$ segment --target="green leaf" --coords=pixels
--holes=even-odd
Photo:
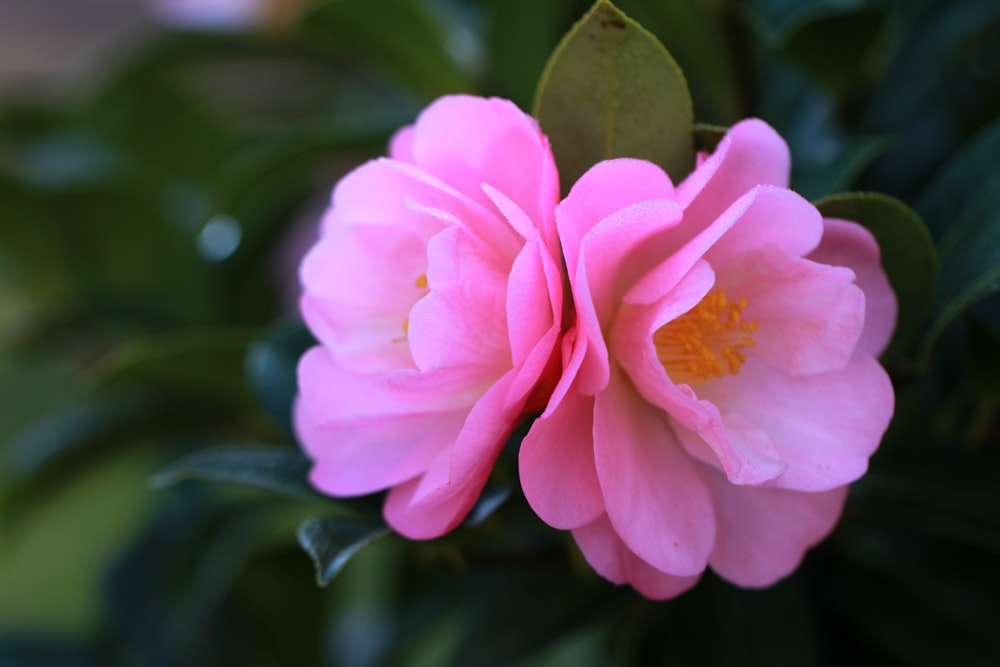
[[[693,109],[686,82],[680,68],[656,38],[606,0],[599,0],[564,38],[548,62],[537,91],[534,112],[542,129],[549,137],[558,166],[563,190],[567,191],[584,172],[599,161],[620,157],[633,157],[649,160],[664,168],[675,182],[680,181],[693,167]]]
[[[311,333],[300,322],[275,330],[251,346],[246,357],[246,372],[247,380],[258,400],[279,424],[292,433],[292,403],[297,392],[297,365],[302,354],[316,343]]]
[[[318,586],[326,586],[343,568],[351,557],[363,548],[389,533],[389,529],[381,520],[357,517],[337,517],[339,518],[311,519],[300,524],[297,535],[299,543],[313,561],[316,571],[316,578]]]
[[[898,359],[910,352],[918,339],[932,302],[938,279],[938,257],[930,235],[919,216],[903,203],[891,197],[877,193],[847,193],[824,198],[814,203],[824,216],[841,218],[857,222],[870,231],[880,246],[882,263],[899,303],[897,327],[893,340],[883,357],[887,359]]]
[[[468,77],[446,48],[445,30],[438,19],[426,11],[425,4],[404,0],[324,0],[315,4],[303,18],[303,25],[323,46],[328,45],[356,61],[368,62],[400,83],[429,98],[448,93],[462,92],[469,89]]]
[[[200,450],[188,455],[175,462],[160,472],[150,481],[154,487],[164,487],[189,479],[233,484],[293,497],[328,500],[309,485],[307,477],[312,463],[297,449],[286,447],[264,446],[234,446]]]
[[[697,119],[715,123],[734,123],[745,115],[742,111],[736,80],[735,66],[738,61],[732,56],[736,45],[725,30],[723,12],[702,0],[694,2],[690,0],[618,0],[617,6],[657,37],[667,48],[685,74],[690,87]]]

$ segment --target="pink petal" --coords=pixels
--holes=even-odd
[[[729,130],[712,155],[707,159],[678,186],[676,199],[685,210],[685,218],[703,226],[718,217],[729,205],[754,187],[760,185],[774,185],[784,188],[788,186],[790,170],[790,153],[786,143],[770,126],[758,119],[740,121]]]
[[[715,526],[710,497],[692,462],[677,440],[664,413],[645,402],[619,372],[613,372],[607,388],[595,397],[594,436],[596,466],[605,499],[607,513],[615,530],[629,548],[642,559],[660,571],[680,576],[696,575],[703,570],[713,543]]]
[[[700,401],[689,391],[677,386],[668,376],[657,355],[653,339],[654,332],[662,326],[688,311],[699,302],[714,285],[714,274],[705,261],[699,261],[677,285],[656,303],[631,305],[624,307],[615,321],[609,337],[613,357],[620,364],[645,400],[663,410],[690,429],[701,431],[708,429],[716,410],[711,403]]]
[[[715,266],[719,284],[731,302],[745,298],[747,304],[742,313],[742,321],[756,323],[758,329],[749,335],[756,345],[746,351],[748,357],[759,358],[777,369],[795,374],[815,374],[843,368],[853,354],[864,325],[864,294],[853,284],[854,274],[850,269],[827,266],[792,256],[772,245],[747,252],[726,264]]]
[[[477,253],[478,240],[461,227],[453,227],[434,235],[427,247],[428,264],[427,281],[431,292],[415,303],[409,314],[408,327],[409,346],[416,365],[424,370],[446,366],[482,367],[481,373],[496,378],[512,365],[507,334],[506,303],[507,272]]]
[[[466,516],[480,495],[496,459],[516,425],[502,416],[502,405],[514,376],[512,370],[486,391],[470,412],[453,446],[435,461],[423,476],[394,488],[387,497],[385,508],[386,519],[395,530],[413,539],[428,539],[439,536],[452,529]]]
[[[880,261],[880,250],[876,241],[870,232],[856,223],[844,220],[824,218],[824,236],[819,246],[808,258],[813,261],[834,266],[843,266],[854,270],[857,284],[865,294],[865,324],[857,348],[874,356],[880,355],[889,344],[896,324],[898,307],[895,295]]]
[[[325,493],[338,496],[363,495],[391,487],[422,474],[440,453],[454,441],[465,421],[466,411],[367,418],[321,426],[302,400],[297,400],[294,407],[295,428],[299,441],[314,462],[310,480],[314,486]]]
[[[874,359],[859,353],[844,369],[816,375],[803,376],[787,374],[751,359],[746,362],[740,372],[699,387],[699,396],[717,404],[728,427],[727,416],[735,412],[767,435],[769,442],[760,446],[765,449],[772,447],[788,470],[771,485],[798,491],[824,491],[853,482],[866,471],[869,458],[877,447],[893,413],[893,388],[886,373]],[[746,439],[753,439],[753,432],[740,433]]]
[[[604,512],[604,499],[594,463],[593,428],[594,399],[571,390],[552,414],[537,419],[522,442],[519,454],[520,482],[527,501],[542,520],[555,528],[570,529],[589,523]]]
[[[312,332],[346,365],[358,372],[377,372],[411,365],[404,329],[410,307],[423,294],[414,281],[426,272],[425,240],[404,228],[388,236],[381,226],[359,224],[334,228],[315,244],[301,263],[301,278],[305,293],[302,302],[303,315]]]
[[[737,585],[747,587],[762,587],[771,585],[797,568],[807,550],[825,538],[832,530],[840,516],[847,493],[847,486],[818,493],[805,493],[773,488],[731,485],[717,472],[707,470],[706,475],[716,502],[717,532],[716,543],[709,560],[711,567],[722,577]]]
[[[650,200],[666,200],[672,198],[674,191],[669,178],[659,167],[646,161],[623,158],[599,163],[590,168],[573,186],[569,194],[557,207],[555,213],[559,234],[571,279],[577,274],[576,264],[580,256],[580,245],[584,236],[599,223],[613,213],[637,203]]]
[[[558,177],[548,144],[532,118],[506,100],[456,95],[441,98],[425,109],[416,120],[412,150],[415,163],[456,188],[466,196],[488,207],[490,202],[481,189],[484,183],[503,193],[540,225],[551,225],[552,211],[559,198]]]
[[[651,256],[658,258],[658,262],[637,263],[637,268],[656,265],[631,287],[624,298],[628,303],[650,303],[659,298],[682,278],[698,260],[705,258],[714,266],[724,265],[740,254],[764,246],[780,249],[792,255],[802,255],[813,249],[819,241],[822,230],[821,218],[816,208],[794,193],[769,186],[761,186],[753,188],[737,199],[715,219],[702,224],[685,213],[683,222],[664,232],[656,240],[645,244]]]
[[[308,350],[298,363],[298,382],[301,398],[322,425],[366,417],[452,411],[466,409],[472,405],[493,380],[478,373],[477,369],[447,368],[424,372],[402,370],[382,375],[357,375],[339,365],[326,348],[318,346]]]
[[[692,588],[700,578],[700,574],[682,577],[664,573],[654,568],[630,551],[617,535],[606,515],[603,514],[592,522],[573,531],[574,537],[588,563],[600,574],[616,584],[630,584],[647,598],[659,600],[671,599]]]
[[[414,128],[412,125],[401,128],[391,137],[389,145],[389,156],[393,159],[408,163],[413,164],[414,160],[413,153]]]
[[[732,226],[706,254],[706,259],[714,265],[721,265],[745,252],[764,246],[776,247],[793,256],[801,257],[816,249],[823,234],[823,223],[819,211],[809,202],[793,191],[762,184],[750,190],[738,218]]]

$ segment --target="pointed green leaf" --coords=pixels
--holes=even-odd
[[[686,82],[680,68],[656,38],[606,0],[599,0],[563,39],[547,64],[537,91],[534,112],[542,129],[549,137],[558,166],[563,190],[567,191],[586,170],[599,161],[620,157],[633,157],[649,160],[663,167],[675,182],[680,181],[693,167],[693,109]]]
[[[330,500],[313,489],[308,482],[308,474],[312,463],[297,449],[271,446],[235,446],[200,450],[183,457],[157,474],[151,482],[154,487],[165,487],[187,479],[235,484],[288,496]]]
[[[366,546],[387,534],[389,530],[383,521],[377,519],[358,517],[339,517],[335,518],[315,519],[307,520],[300,525],[297,535],[299,543],[315,564],[317,585],[326,586],[343,568],[349,559]]]
[[[824,216],[841,218],[857,222],[873,233],[880,247],[882,263],[899,303],[899,312],[896,332],[892,342],[883,357],[887,359],[897,359],[911,351],[921,332],[935,293],[938,276],[938,256],[930,236],[920,217],[901,201],[879,193],[858,192],[835,195],[818,200],[816,206]]]

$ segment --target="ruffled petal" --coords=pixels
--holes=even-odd
[[[654,568],[630,551],[617,535],[607,516],[603,514],[592,522],[573,530],[573,535],[587,562],[601,575],[616,584],[630,584],[638,591],[650,599],[663,600],[675,597],[688,590],[697,583],[701,575],[677,576],[664,573]]]
[[[874,359],[859,353],[844,369],[816,375],[802,376],[788,374],[749,359],[739,373],[699,387],[699,396],[716,403],[728,428],[727,415],[734,413],[741,415],[738,423],[754,424],[755,430],[742,430],[740,436],[749,440],[757,433],[765,433],[768,441],[759,448],[776,452],[778,459],[787,465],[786,472],[769,484],[777,487],[801,491],[825,491],[853,482],[867,470],[868,460],[879,444],[892,415],[894,402],[893,389],[888,376]]]
[[[711,500],[706,487],[696,472],[695,464],[684,451],[670,427],[667,415],[645,402],[619,372],[613,372],[607,388],[595,397],[594,432],[595,460],[609,518],[616,532],[631,551],[660,571],[680,576],[695,575],[704,569],[714,538],[715,526]]]
[[[594,463],[593,428],[594,399],[571,390],[552,414],[536,420],[522,442],[519,454],[520,481],[526,499],[538,516],[549,525],[561,529],[576,528],[592,521],[604,512],[604,499]]]
[[[747,252],[723,265],[715,265],[718,281],[730,301],[747,300],[741,315],[743,321],[755,323],[756,329],[750,336],[756,344],[745,351],[748,357],[759,358],[777,369],[794,374],[815,374],[843,368],[853,354],[864,325],[865,296],[854,283],[854,274],[850,269],[825,265],[792,256],[777,247],[767,246]]]
[[[790,153],[786,143],[775,130],[761,120],[749,118],[732,126],[713,153],[678,186],[676,198],[685,211],[685,219],[694,225],[705,226],[715,219],[733,202],[758,185],[773,185],[784,188],[788,187],[790,171]]]
[[[475,368],[444,368],[423,372],[412,370],[403,370],[381,375],[360,375],[349,371],[337,363],[327,348],[316,346],[305,353],[298,363],[298,383],[301,397],[321,425],[326,426],[334,422],[369,417],[437,412],[449,412],[469,408],[494,380],[490,377],[485,377]]]
[[[762,587],[771,585],[797,568],[807,550],[825,538],[832,530],[840,516],[847,493],[847,486],[817,493],[805,493],[773,488],[731,485],[718,472],[708,471],[706,476],[715,500],[718,531],[715,546],[709,559],[711,568],[722,577],[737,585],[747,587]]]
[[[486,391],[469,413],[452,447],[444,451],[421,477],[393,488],[387,497],[384,512],[387,520],[394,529],[411,539],[428,539],[440,536],[457,526],[472,508],[481,493],[496,459],[516,425],[502,415],[502,406],[514,377],[512,370]]]
[[[852,269],[856,275],[855,282],[865,294],[865,325],[858,344],[858,349],[877,357],[889,344],[896,325],[898,310],[897,300],[881,263],[881,254],[878,244],[870,232],[854,222],[825,218],[823,238],[819,246],[808,258],[813,261],[834,266],[842,266]]]
[[[466,411],[366,418],[322,426],[301,400],[297,400],[294,407],[295,432],[300,442],[314,463],[310,477],[311,484],[325,493],[337,496],[352,496],[369,494],[399,484],[424,473],[441,453],[454,442],[466,418]]]
[[[463,95],[441,97],[422,112],[415,123],[412,153],[415,163],[470,198],[489,208],[491,203],[480,186],[485,183],[503,193],[543,229],[552,226],[553,210],[559,198],[558,176],[548,143],[532,118],[508,101],[500,99],[487,99]]]
[[[431,291],[415,304],[409,314],[408,327],[409,346],[417,367],[423,370],[448,366],[481,367],[483,375],[497,378],[512,365],[507,334],[506,304],[507,298],[507,274],[475,253],[475,241],[460,227],[443,230],[432,239],[427,249],[429,268],[426,278]]]

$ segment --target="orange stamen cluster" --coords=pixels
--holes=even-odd
[[[748,302],[744,298],[736,302],[729,301],[720,286],[711,291],[691,310],[661,327],[654,334],[653,339],[658,358],[672,380],[676,383],[690,384],[720,377],[727,373],[734,374],[738,373],[746,359],[745,349],[755,347],[755,342],[750,335],[757,330],[757,323],[744,321],[741,315]]]

